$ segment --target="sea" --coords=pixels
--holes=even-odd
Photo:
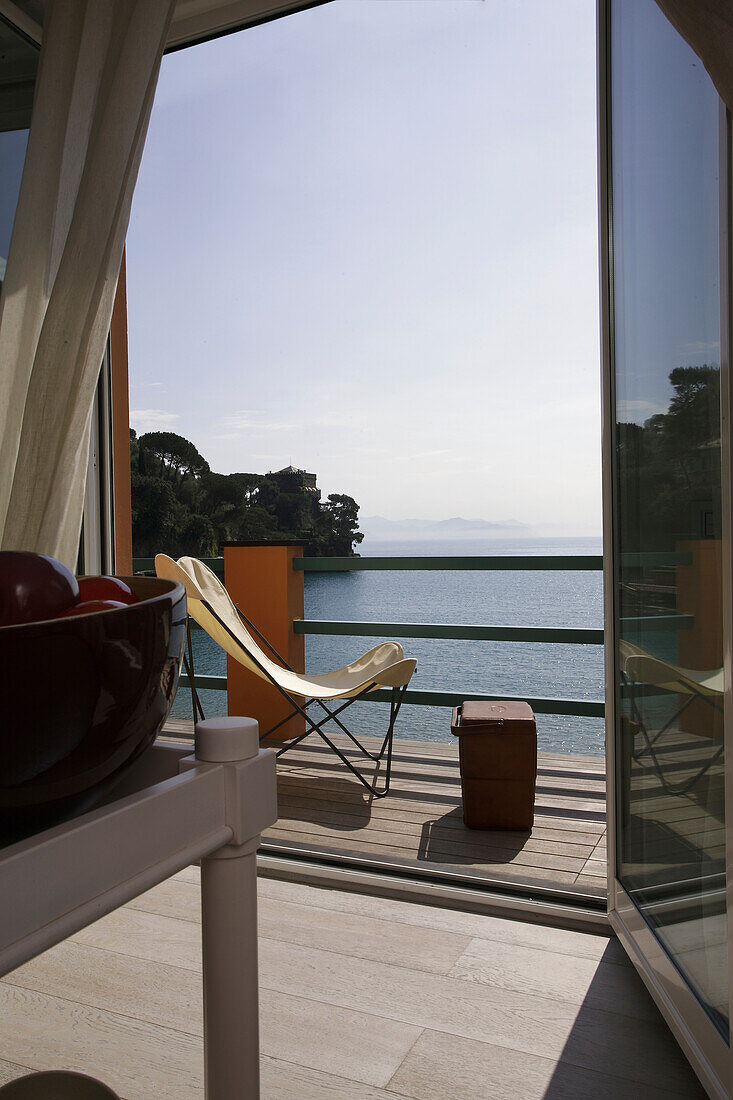
[[[602,628],[603,622],[601,571],[374,571],[304,574],[306,619],[463,624]],[[411,688],[453,691],[468,699],[477,692],[524,697],[530,696],[601,700],[604,692],[603,647],[596,645],[453,640],[402,639],[406,655],[417,658],[418,664]],[[601,554],[601,538],[568,539],[365,539],[359,549],[362,556],[576,555]],[[604,752],[604,720],[556,715],[536,715],[540,751],[602,756]],[[305,636],[307,672],[325,672],[348,663],[379,642],[380,638]],[[450,743],[450,708],[404,705],[398,720],[395,737]],[[350,710],[350,726],[358,733],[374,735],[385,732],[389,705],[365,700]],[[197,674],[226,675],[226,656],[202,630],[193,633],[195,665]],[[206,689],[200,694],[207,717],[226,713],[226,693]],[[171,712],[177,717],[191,717],[191,692],[181,687]]]

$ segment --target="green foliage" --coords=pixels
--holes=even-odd
[[[333,494],[321,505],[320,494],[272,476],[249,473],[220,474],[211,471],[208,463],[189,440],[172,432],[148,432],[139,437],[131,429],[133,555],[148,558],[161,551],[175,557],[185,554],[204,557],[217,555],[220,542],[243,540],[303,538],[307,554],[349,556],[364,537],[358,529],[358,504],[349,496]]]
[[[171,485],[159,478],[138,473],[133,467],[132,474],[132,513],[133,551],[136,556],[153,556],[161,546],[170,547],[175,539],[180,513],[180,508]]]
[[[315,556],[350,556],[353,552],[354,544],[360,544],[364,538],[363,533],[358,530],[358,504],[349,496],[341,494],[329,494],[327,501],[321,507],[311,545],[313,549],[309,551]]]
[[[209,471],[209,466],[192,443],[183,437],[171,432],[149,432],[139,437],[139,446],[158,463],[157,472],[160,477],[180,484],[186,477],[198,477]]]
[[[618,480],[619,504],[623,511],[624,550],[674,550],[679,541],[712,537],[720,538],[720,477],[721,467],[720,386],[719,367],[704,365],[675,368],[669,376],[674,392],[666,412],[656,414],[642,424],[622,423],[617,426]]]

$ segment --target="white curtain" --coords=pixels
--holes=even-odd
[[[0,548],[29,550],[52,555],[73,568],[76,560],[82,513],[92,404],[108,331],[134,187],[175,0],[51,0],[46,6],[43,40],[27,154],[0,305]]]
[[[733,111],[733,2],[729,0],[657,0],[658,5],[670,21],[702,60],[721,98],[729,110]]]

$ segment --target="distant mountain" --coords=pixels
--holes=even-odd
[[[527,536],[533,533],[532,528],[525,524],[513,520],[499,521],[490,521],[458,517],[442,520],[410,519],[400,520],[390,520],[380,515],[361,518],[358,525],[367,537],[384,539],[417,536],[424,538],[465,538],[481,536],[492,537]]]

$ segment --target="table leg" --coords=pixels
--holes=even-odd
[[[202,924],[204,1003],[205,1100],[259,1100],[259,1036],[256,851],[259,841],[258,837],[239,847],[226,846],[202,861]]]

